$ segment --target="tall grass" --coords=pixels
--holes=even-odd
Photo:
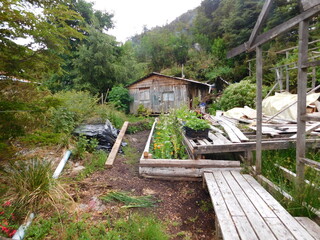
[[[278,199],[284,204],[288,211],[294,215],[313,217],[312,209],[320,209],[320,172],[316,170],[306,166],[305,169],[305,177],[310,183],[301,188],[301,186],[296,186],[294,182],[289,181],[284,175],[282,170],[275,165],[283,166],[293,172],[295,172],[296,160],[296,149],[292,148],[293,149],[267,151],[263,151],[262,156],[262,171],[263,175],[279,186],[293,197],[293,201],[282,201],[285,199]],[[306,155],[311,158],[319,161],[320,157],[320,153],[310,149]]]
[[[10,201],[15,207],[18,212],[24,213],[36,211],[43,207],[47,207],[56,209],[62,202],[66,203],[65,201],[70,199],[69,195],[65,191],[58,181],[52,178],[52,166],[50,162],[36,159],[25,161],[18,161],[11,163],[3,169],[3,173],[1,176],[1,180],[6,183],[7,190],[4,195],[5,199]]]

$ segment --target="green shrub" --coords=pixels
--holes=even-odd
[[[137,111],[137,115],[140,116],[144,116],[148,117],[151,113],[151,111],[149,109],[145,108],[143,104],[139,104]]]
[[[73,158],[78,159],[82,159],[85,157],[85,153],[87,152],[91,153],[95,150],[98,145],[98,140],[94,138],[92,138],[90,139],[82,135],[81,134],[78,138],[78,140],[75,147],[72,151],[72,154]]]
[[[41,146],[54,145],[58,145],[60,144],[62,139],[64,136],[64,134],[60,133],[55,133],[46,131],[38,130],[25,136],[19,138],[22,142],[26,143],[32,146]]]
[[[60,107],[60,108],[52,110],[52,115],[50,121],[50,123],[52,127],[54,132],[58,133],[63,132],[71,133],[73,130],[76,124],[76,120],[75,113],[74,113],[70,111],[66,108],[64,107]]]
[[[242,80],[241,82],[229,85],[224,91],[221,97],[217,102],[221,110],[226,110],[224,111],[237,107],[241,107],[248,106],[254,108],[255,108],[256,96],[256,84],[250,82],[250,80]],[[262,91],[264,97],[267,93],[267,87],[263,87]]]
[[[125,88],[121,86],[117,86],[119,87],[113,87],[111,91],[109,93],[108,98],[109,102],[113,103],[117,109],[123,111],[127,113],[129,112],[129,105],[132,100],[132,98],[129,93],[128,89]]]
[[[64,111],[72,113],[73,117],[75,123],[80,123],[84,120],[89,116],[91,116],[94,108],[98,101],[98,98],[97,98],[93,96],[88,92],[82,91],[75,91],[74,90],[70,91],[60,92],[54,95],[60,102],[61,100],[61,107],[66,110],[64,110]]]

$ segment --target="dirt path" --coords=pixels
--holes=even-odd
[[[141,213],[155,214],[159,218],[166,223],[167,231],[172,235],[172,239],[198,239],[205,240],[214,238],[214,217],[209,195],[203,187],[201,182],[187,182],[167,181],[139,178],[138,173],[138,161],[144,148],[148,135],[149,131],[143,131],[130,135],[125,135],[124,141],[128,143],[126,155],[118,154],[113,168],[97,172],[78,184],[79,190],[79,199],[78,203],[89,205],[93,198],[96,198],[110,191],[128,191],[135,195],[151,195],[160,200],[157,207],[148,209],[142,209],[126,210],[130,215],[130,211],[138,211]],[[97,220],[105,215],[105,211],[114,216],[122,214],[124,210],[119,208],[116,204],[112,203],[108,204],[107,208],[99,209],[94,214]]]

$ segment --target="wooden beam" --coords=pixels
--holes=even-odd
[[[307,10],[312,7],[316,5],[320,4],[319,0],[301,0],[302,5],[304,10]]]
[[[248,42],[248,47],[251,47],[251,45],[256,38],[258,34],[259,34],[263,24],[264,23],[269,12],[273,3],[273,0],[266,0],[264,4],[260,14],[255,25]]]
[[[319,13],[320,9],[320,5],[317,5],[300,14],[281,24],[275,27],[267,32],[263,33],[256,37],[256,38],[251,45],[252,46],[248,46],[248,42],[247,42],[232,49],[227,53],[227,58],[230,58],[238,55],[246,51],[251,51],[255,49],[256,47],[261,45],[275,38],[281,34],[291,29],[301,22],[305,20],[310,18]]]
[[[302,67],[303,63],[307,62],[308,56],[308,48],[309,26],[309,20],[305,20],[299,23],[299,43],[298,66],[298,87],[297,96],[298,94],[297,103],[297,136],[298,136],[296,144],[296,165],[297,183],[296,181],[298,187],[304,187],[304,164],[300,159],[305,157],[306,147],[306,123],[301,117],[306,114],[306,99],[307,93],[306,95],[307,87],[307,69]]]
[[[263,67],[262,50],[261,46],[260,46],[256,48],[256,86],[257,84],[256,93],[256,102],[257,116],[256,137],[256,170],[257,174],[261,174],[262,160],[262,89],[263,71]]]
[[[319,66],[320,66],[320,60],[316,60],[318,61],[307,62],[303,64],[302,63],[302,68],[314,67]]]
[[[111,168],[113,165],[115,159],[118,152],[123,138],[125,134],[126,130],[128,126],[128,121],[125,121],[120,131],[114,144],[105,164],[105,165],[107,168]]]
[[[175,167],[196,168],[203,168],[207,167],[216,168],[237,167],[240,167],[240,162],[238,161],[217,160],[191,160],[171,159],[148,159],[146,160],[140,160],[140,162],[139,166],[142,167]]]
[[[317,169],[320,169],[320,162],[315,161],[307,158],[302,158],[299,160],[306,164],[311,166]]]

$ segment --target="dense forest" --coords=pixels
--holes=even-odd
[[[32,1],[13,1],[4,0],[2,4],[0,19],[2,26],[0,33],[1,60],[0,67],[3,75],[12,76],[42,83],[53,92],[72,89],[81,90],[87,90],[94,94],[103,93],[115,86],[129,83],[150,72],[154,71],[176,76],[182,76],[182,65],[184,65],[184,76],[204,82],[213,81],[219,76],[231,82],[237,82],[249,75],[246,60],[250,59],[250,54],[231,59],[226,59],[226,51],[248,39],[260,12],[264,1],[260,0],[204,0],[199,7],[184,14],[168,25],[151,29],[145,29],[143,33],[133,37],[122,45],[112,36],[104,33],[113,26],[113,14],[93,9],[93,4],[84,0],[72,1],[59,0],[52,4],[42,0]],[[267,22],[264,26],[264,32],[298,14],[300,10],[297,0],[276,0]],[[286,47],[295,46],[297,42],[296,29],[265,46],[268,51],[269,58],[266,69],[274,64],[277,57],[272,52]],[[314,31],[313,37],[316,38],[318,31]],[[25,44],[21,45],[21,39],[25,39]],[[31,7],[40,11],[30,11]],[[269,80],[274,78],[270,75]]]

